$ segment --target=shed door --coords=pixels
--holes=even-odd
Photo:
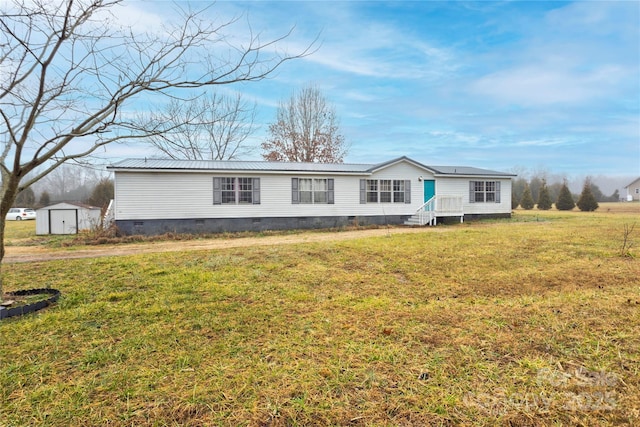
[[[424,180],[424,202],[426,202],[435,196],[435,180]]]
[[[76,234],[78,229],[77,218],[78,220],[77,210],[73,209],[63,210],[49,210],[50,226],[50,234]]]

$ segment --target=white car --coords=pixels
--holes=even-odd
[[[36,220],[36,213],[33,209],[27,208],[11,208],[6,216],[6,220],[14,220],[18,221],[23,220]]]

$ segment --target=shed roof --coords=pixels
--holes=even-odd
[[[60,209],[62,210],[67,209],[71,209],[75,208],[91,210],[100,210],[101,208],[76,202],[61,202],[55,204],[40,208],[37,210],[56,210]]]
[[[231,161],[197,160],[153,159],[125,159],[107,167],[109,169],[116,171],[212,171],[243,171],[266,172],[279,172],[332,173],[366,175],[400,162],[407,162],[440,176],[490,176],[511,177],[516,175],[495,171],[465,166],[427,166],[404,156],[386,162],[374,164],[326,163],[282,162],[252,161]]]

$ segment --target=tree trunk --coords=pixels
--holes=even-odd
[[[4,290],[3,283],[3,278],[4,280],[3,274],[2,261],[4,257],[5,253],[4,234],[5,236],[5,221],[4,216],[0,221],[0,303],[4,302],[3,301]]]
[[[15,177],[14,175],[3,176],[2,194],[0,196],[0,303],[3,303],[4,287],[4,278],[2,264],[5,254],[5,240],[4,242],[5,235],[6,217],[14,202],[17,194],[20,179]]]

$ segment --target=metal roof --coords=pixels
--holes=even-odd
[[[512,174],[496,171],[478,168],[465,166],[432,166],[430,167],[436,174],[443,175],[454,175],[485,176],[517,176],[514,174]]]
[[[127,159],[108,166],[108,169],[125,170],[123,169],[144,170],[178,170],[219,171],[260,171],[283,172],[327,172],[350,173],[366,173],[374,165],[366,164],[339,164],[317,163],[279,162],[255,161],[226,161],[192,160],[152,159]]]
[[[344,163],[338,164],[320,163],[284,162],[250,161],[230,161],[196,160],[152,159],[126,159],[113,164],[106,168],[118,171],[130,170],[134,171],[155,170],[178,171],[235,171],[276,172],[327,173],[354,174],[370,174],[377,170],[383,169],[395,163],[406,161],[437,175],[456,176],[497,176],[508,177],[516,175],[495,171],[464,166],[426,166],[407,157],[402,157],[376,164],[350,164]]]

